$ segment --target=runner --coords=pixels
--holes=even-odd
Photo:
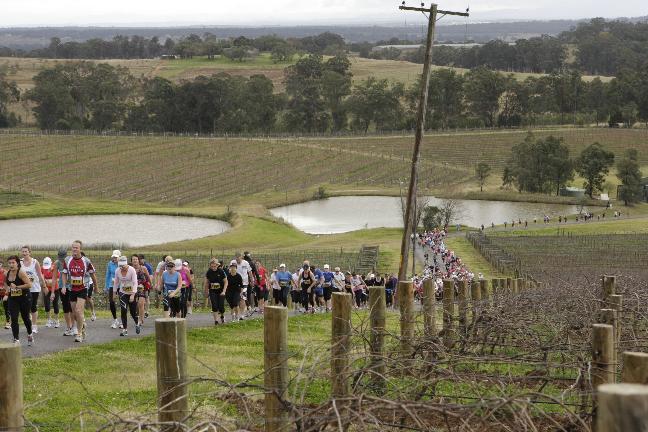
[[[104,291],[108,300],[110,311],[113,318],[113,323],[111,324],[111,328],[116,329],[120,325],[117,319],[116,310],[116,305],[115,300],[113,294],[113,283],[116,271],[118,267],[117,259],[121,256],[121,252],[118,250],[113,250],[110,260],[107,265],[105,278]]]
[[[182,263],[181,275],[183,279],[184,286],[183,295],[181,299],[181,309],[183,318],[192,313],[192,295],[193,291],[194,275],[193,271],[189,265],[188,261],[184,260]]]
[[[57,283],[59,290],[64,319],[66,323],[66,330],[63,335],[66,336],[73,336],[75,333],[74,322],[71,305],[69,300],[70,296],[70,288],[69,284],[65,285],[63,278],[67,253],[65,249],[59,249],[55,265],[58,282]]]
[[[334,279],[333,292],[337,292],[344,293],[345,291],[345,278],[344,274],[340,271],[340,267],[335,267]]]
[[[2,298],[2,302],[5,316],[6,323],[5,325],[5,329],[9,329],[11,327],[10,320],[10,316],[8,304],[8,293],[4,286],[5,278],[6,274],[3,268],[4,263],[0,259],[0,297]]]
[[[346,292],[353,295],[353,293],[351,281],[352,275],[350,271],[347,271],[345,275],[345,279],[344,286],[345,292]]]
[[[251,256],[249,251],[244,251],[243,255],[243,259],[249,264],[251,270],[252,278],[251,276],[248,284],[250,288],[247,292],[246,300],[251,314],[251,312],[257,312],[259,304],[258,299],[256,295],[256,288],[259,282],[259,275],[258,270]]]
[[[269,281],[267,277],[267,270],[263,266],[259,260],[255,260],[255,265],[257,277],[256,291],[255,293],[260,313],[263,313],[265,305],[268,299],[269,293]]]
[[[160,278],[161,288],[161,292],[163,296],[163,306],[165,317],[176,317],[180,311],[179,297],[181,293],[182,283],[182,279],[178,271],[181,267],[180,265],[177,269],[173,261],[166,261],[165,265],[166,269],[162,274]]]
[[[128,336],[127,328],[128,316],[128,310],[139,330],[139,323],[137,315],[137,307],[136,298],[138,282],[137,272],[133,267],[128,264],[128,260],[124,255],[118,258],[119,269],[116,272],[113,284],[113,295],[118,297],[120,302],[121,318],[123,328],[119,336]]]
[[[224,323],[224,310],[225,294],[227,290],[227,276],[222,268],[222,264],[216,258],[212,258],[209,264],[209,268],[205,275],[204,284],[204,290],[205,298],[208,298],[211,304],[211,309],[213,316],[215,325],[219,325],[218,316],[220,314],[220,324]]]
[[[352,290],[354,295],[356,308],[361,308],[364,303],[364,290],[366,286],[360,275],[352,273],[351,281]]]
[[[254,285],[253,284],[254,276],[252,272],[252,268],[248,261],[244,260],[240,252],[235,255],[237,256],[235,260],[237,265],[237,273],[241,276],[242,282],[241,299],[239,303],[239,312],[243,315],[249,308],[248,316],[252,314],[251,304],[249,302],[250,298],[248,294],[248,287],[252,290]]]
[[[28,345],[32,345],[34,341],[30,312],[30,304],[31,298],[30,291],[32,283],[27,274],[22,267],[18,256],[14,255],[7,258],[7,263],[9,267],[6,275],[4,285],[5,289],[9,294],[8,304],[11,318],[11,326],[14,342],[14,344],[20,344],[18,319],[19,313],[22,318],[24,324],[28,335]]]
[[[291,289],[295,287],[291,272],[286,271],[286,264],[282,263],[279,267],[279,270],[276,274],[276,278],[279,286],[279,290],[274,290],[279,292],[278,299],[278,303],[276,297],[275,299],[276,304],[281,303],[285,308],[287,305],[287,301],[289,292],[299,292]],[[298,301],[293,300],[293,304],[297,307]]]
[[[335,285],[335,274],[330,271],[330,266],[327,264],[324,265],[324,270],[322,274],[322,279],[323,295],[325,306],[327,312],[331,310],[331,297],[334,285]]]
[[[138,321],[136,325],[136,333],[140,334],[143,324],[146,299],[148,298],[151,285],[150,280],[150,274],[145,266],[141,265],[139,255],[132,255],[131,260],[131,265],[136,271],[138,283],[137,286],[137,292],[136,297]]]
[[[160,297],[163,291],[163,284],[162,275],[166,270],[167,262],[172,262],[173,258],[168,255],[163,255],[161,261],[157,264],[155,272],[153,278],[153,285],[155,289],[156,307],[159,307],[159,303]]]
[[[272,299],[271,304],[276,305],[282,304],[281,297],[281,287],[277,278],[278,268],[274,268],[270,276],[269,280]]]
[[[142,254],[138,254],[140,265],[143,265],[148,270],[150,284],[149,289],[146,293],[145,301],[145,305],[144,318],[148,318],[149,314],[150,302],[150,287],[153,283],[154,274],[153,267],[145,260],[145,256]]]
[[[303,265],[301,272],[300,272],[298,284],[301,288],[301,298],[302,312],[306,313],[310,312],[315,313],[314,292],[314,288],[316,284],[315,276],[311,270],[307,260]]]
[[[314,311],[318,312],[323,311],[324,305],[325,307],[323,284],[323,271],[319,269],[318,265],[314,264],[312,267],[314,268],[313,273],[315,279],[315,283],[314,287],[312,291],[314,296]]]
[[[47,320],[46,327],[53,327],[58,328],[59,324],[59,299],[60,293],[58,289],[58,273],[53,265],[52,260],[49,256],[43,259],[42,272],[45,279],[47,292],[44,296],[44,307],[47,314]],[[52,307],[54,311],[55,319],[52,318]]]
[[[94,301],[92,297],[94,290],[94,285],[91,278],[89,274],[84,275],[84,285],[85,283],[87,293],[86,306],[89,306],[91,313],[91,321],[95,321],[96,319],[95,309],[94,305]],[[85,258],[85,254],[82,250],[81,255]]]
[[[232,260],[229,266],[229,270],[227,274],[227,283],[224,293],[231,310],[232,322],[240,321],[243,320],[242,311],[240,311],[241,304],[246,304],[242,299],[243,293],[242,293],[244,285],[242,276],[238,271],[238,264],[237,260]]]
[[[63,273],[63,290],[67,290],[68,281],[70,285],[70,296],[69,298],[77,329],[75,341],[80,342],[84,341],[86,337],[86,330],[84,318],[84,312],[87,293],[86,287],[84,283],[85,275],[89,274],[94,284],[96,285],[96,278],[94,266],[88,258],[81,255],[82,242],[76,239],[72,244],[72,256],[66,257]]]
[[[187,297],[188,287],[191,285],[190,274],[184,265],[182,259],[175,259],[174,262],[175,267],[179,274],[181,278],[181,288],[180,295],[178,299],[179,303],[180,317],[182,318],[186,318],[187,312]]]
[[[301,291],[299,285],[299,279],[302,269],[300,266],[292,275],[292,288],[290,293],[293,306],[293,310],[298,311],[301,309]]]
[[[24,246],[21,248],[22,262],[21,267],[27,275],[31,282],[30,294],[31,296],[31,316],[32,330],[34,334],[38,333],[37,321],[38,319],[38,300],[43,290],[44,293],[46,285],[39,262],[31,257],[31,250],[29,246]]]

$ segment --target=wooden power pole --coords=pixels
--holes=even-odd
[[[436,4],[432,4],[427,9],[422,2],[421,7],[414,7],[406,6],[404,2],[399,8],[401,10],[421,12],[428,15],[428,27],[420,96],[418,106],[414,148],[412,159],[410,180],[406,204],[405,219],[405,224],[402,239],[400,257],[399,278],[400,282],[406,280],[407,272],[407,259],[410,246],[410,235],[416,232],[414,208],[417,190],[417,181],[418,167],[420,155],[420,147],[424,131],[429,85],[430,68],[433,42],[434,42],[435,26],[438,14],[442,17],[446,15],[465,16],[469,16],[468,11],[464,12],[456,12],[439,10]]]

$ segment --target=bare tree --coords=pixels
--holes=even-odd
[[[443,226],[448,226],[452,224],[457,221],[465,215],[465,210],[462,205],[460,201],[453,199],[444,199],[439,206],[441,219]]]
[[[418,192],[415,197],[414,210],[414,226],[418,228],[419,227],[423,217],[425,209],[429,204],[429,198],[425,196]],[[405,215],[406,211],[407,197],[403,195],[403,190],[401,189],[400,199],[401,207],[401,213],[403,222],[403,226],[406,226]]]

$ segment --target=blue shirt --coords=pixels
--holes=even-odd
[[[321,280],[323,275],[322,271],[319,268],[314,270],[315,282],[316,282],[315,287],[317,287],[321,286]]]
[[[276,278],[282,288],[285,287],[291,287],[292,275],[290,272],[284,271],[280,271],[276,273]]]
[[[173,291],[177,289],[179,285],[179,281],[180,275],[178,271],[173,274],[171,274],[166,271],[163,274],[163,294],[167,296],[169,291]]]
[[[334,273],[333,273],[329,271],[324,271],[326,272],[323,272],[324,283],[333,285],[332,284],[332,281],[334,277]]]
[[[104,291],[108,291],[113,287],[113,283],[115,276],[116,271],[118,267],[118,263],[116,263],[111,260],[108,264],[107,267],[105,280]]]

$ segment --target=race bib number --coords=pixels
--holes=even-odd
[[[210,285],[210,289],[215,290],[217,290],[221,288],[221,284],[219,283],[211,283]]]
[[[331,287],[331,283],[329,282],[325,282],[323,285],[323,287]]]
[[[138,284],[137,291],[138,293],[142,293],[144,290],[144,286],[140,284],[139,286]]]
[[[280,281],[279,285],[281,286],[279,287],[285,288],[283,287],[287,287],[289,286],[289,282],[287,281]]]
[[[32,272],[27,272],[27,275],[30,281],[33,282],[35,279],[35,274]]]
[[[183,280],[181,287],[184,289],[186,288],[186,284]]]
[[[70,282],[72,287],[79,287],[83,286],[83,277],[77,276],[72,276]]]
[[[10,292],[12,297],[22,296],[22,289],[16,288],[12,288]]]
[[[127,294],[132,294],[133,292],[133,287],[130,285],[124,285],[122,288],[123,292]]]

